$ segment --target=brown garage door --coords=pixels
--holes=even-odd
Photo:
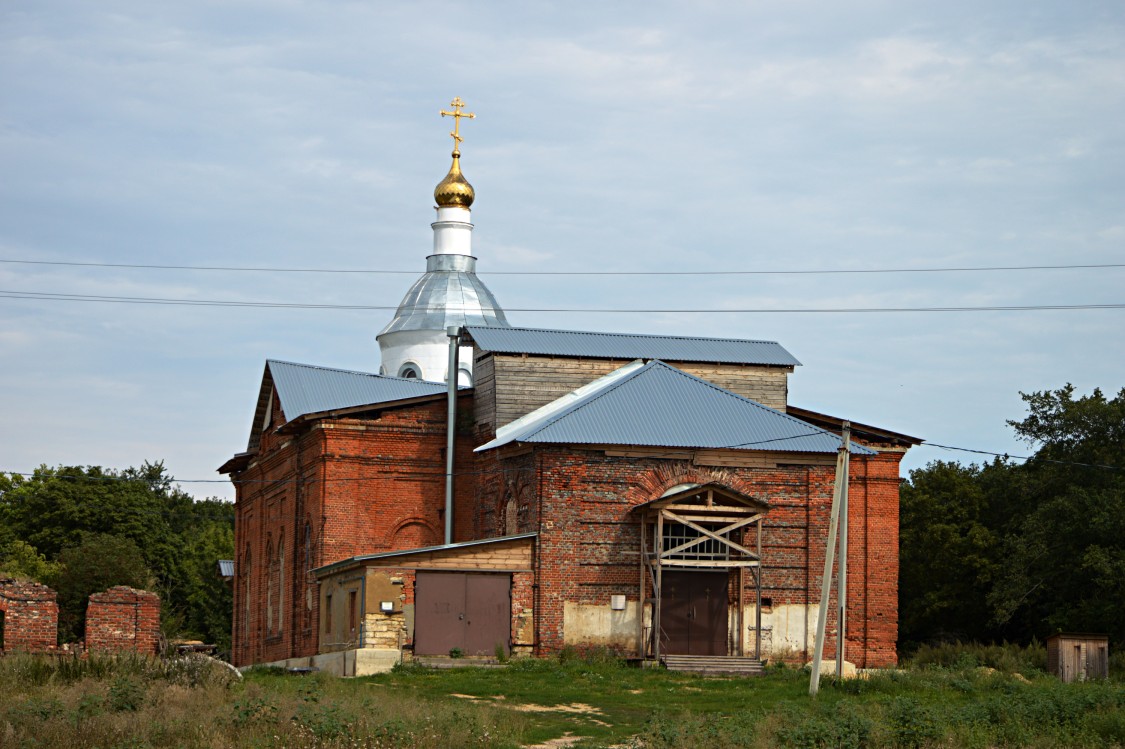
[[[449,572],[418,572],[416,578],[414,651],[420,655],[445,655],[456,648],[466,655],[492,655],[499,644],[506,653],[510,652],[510,634],[511,608],[510,597],[511,575]]]

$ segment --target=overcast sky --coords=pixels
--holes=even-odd
[[[1125,268],[871,274],[735,275],[731,272],[1125,264],[1125,6],[1120,2],[832,2],[556,3],[208,1],[66,2],[7,0],[0,9],[0,260],[407,271],[405,275],[166,270],[0,263],[0,292],[395,307],[424,264],[431,245],[432,189],[449,168],[450,124],[437,113],[458,95],[478,117],[462,126],[464,172],[476,189],[474,248],[480,272],[516,326],[776,339],[804,363],[790,379],[790,403],[956,446],[1026,455],[1004,422],[1025,414],[1019,391],[1125,387],[1125,309],[830,313],[759,312],[661,313],[523,312],[521,308],[765,310],[1122,304],[1125,300]],[[378,372],[377,334],[393,310],[278,309],[126,304],[0,297],[0,471],[28,471],[43,463],[125,467],[159,459],[181,480],[221,479],[214,470],[246,444],[265,358]],[[488,276],[489,271],[686,271],[717,271],[696,276]],[[911,451],[907,469],[938,459],[974,460],[974,455],[924,447]],[[227,484],[184,483],[196,496],[233,496]]]

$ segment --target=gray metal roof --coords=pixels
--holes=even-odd
[[[606,375],[603,386],[591,388],[560,411],[549,404],[541,408],[542,419],[532,412],[517,426],[476,450],[480,451],[515,442],[627,445],[696,448],[723,448],[791,452],[836,453],[842,440],[838,436],[749,399],[730,392],[659,361],[653,361],[622,376]],[[875,451],[852,443],[852,454],[875,455]]]
[[[414,379],[408,379],[273,360],[268,360],[266,366],[273,380],[286,420],[291,421],[303,415],[359,406],[370,405],[445,393],[447,385]]]
[[[797,366],[801,363],[776,342],[768,341],[552,330],[505,327],[480,327],[470,324],[467,329],[481,351],[500,353],[520,353],[558,356],[633,359],[659,359],[677,361],[755,364],[785,366]]]
[[[417,280],[407,292],[392,319],[379,335],[405,330],[444,330],[450,326],[508,326],[506,317],[492,293],[475,274],[475,257],[455,255],[432,255],[427,258],[427,272]]]
[[[235,565],[234,560],[228,560],[222,559],[218,561],[218,573],[220,577],[227,578],[232,578],[234,575],[234,571]]]

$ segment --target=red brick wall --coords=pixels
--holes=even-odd
[[[4,615],[4,631],[0,649],[4,652],[22,651],[27,652],[40,652],[56,649],[58,634],[58,610],[55,591],[38,583],[5,578],[0,580],[0,610]]]
[[[264,433],[257,461],[232,477],[236,485],[236,558],[232,661],[239,665],[313,655],[318,652],[319,597],[311,569],[362,554],[441,544],[444,540],[446,404],[442,399],[342,418],[320,420],[293,434]],[[476,488],[471,439],[459,434],[455,490],[454,541],[479,538],[475,516]],[[471,409],[471,395],[462,395],[458,404],[464,413]],[[284,423],[284,415],[276,413],[273,425]],[[278,556],[278,548],[284,549],[284,566]],[[471,424],[471,414],[458,421]]]
[[[684,461],[607,457],[602,451],[563,446],[541,446],[533,454],[500,461],[503,481],[482,482],[482,515],[485,535],[501,535],[502,512],[486,510],[502,501],[491,493],[508,491],[505,482],[519,476],[525,489],[519,501],[536,507],[520,514],[521,530],[538,530],[537,644],[539,652],[552,652],[562,648],[564,602],[603,603],[614,593],[635,601],[638,595],[639,525],[630,508],[658,497],[668,488],[683,482],[718,483],[770,503],[763,531],[763,596],[772,598],[774,605],[795,604],[817,607],[834,481],[833,466],[793,466],[770,469],[698,467]],[[898,453],[890,453],[870,458],[852,456],[849,526],[849,628],[847,657],[862,667],[894,664],[897,614]],[[834,632],[836,616],[829,616],[828,629]],[[836,647],[832,637],[827,648]]]
[[[159,651],[160,623],[160,600],[157,594],[124,586],[116,586],[103,592],[92,594],[89,598],[86,619],[86,650],[91,651],[129,652],[156,655]]]
[[[446,403],[437,400],[308,424],[299,433],[264,433],[256,461],[233,476],[237,488],[235,604],[232,660],[237,666],[317,653],[319,595],[310,569],[361,554],[439,544],[443,542]],[[454,541],[537,531],[538,586],[526,585],[536,613],[536,644],[540,653],[559,649],[563,643],[563,602],[602,603],[613,593],[637,600],[639,530],[630,508],[655,498],[672,485],[688,481],[720,483],[771,504],[764,528],[764,595],[779,603],[817,607],[834,476],[833,466],[793,466],[774,468],[708,468],[672,460],[607,457],[602,451],[564,446],[546,446],[502,460],[495,450],[476,456],[471,449],[492,435],[466,432],[472,426],[472,395],[460,397]],[[895,663],[897,612],[898,452],[852,460],[849,544],[849,629],[847,657],[863,667]],[[829,633],[835,629],[835,613],[828,618]],[[285,422],[278,410],[273,425]]]

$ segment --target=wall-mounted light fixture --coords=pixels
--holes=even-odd
[[[380,609],[382,613],[392,613],[394,609],[394,605],[392,601],[380,601]]]

